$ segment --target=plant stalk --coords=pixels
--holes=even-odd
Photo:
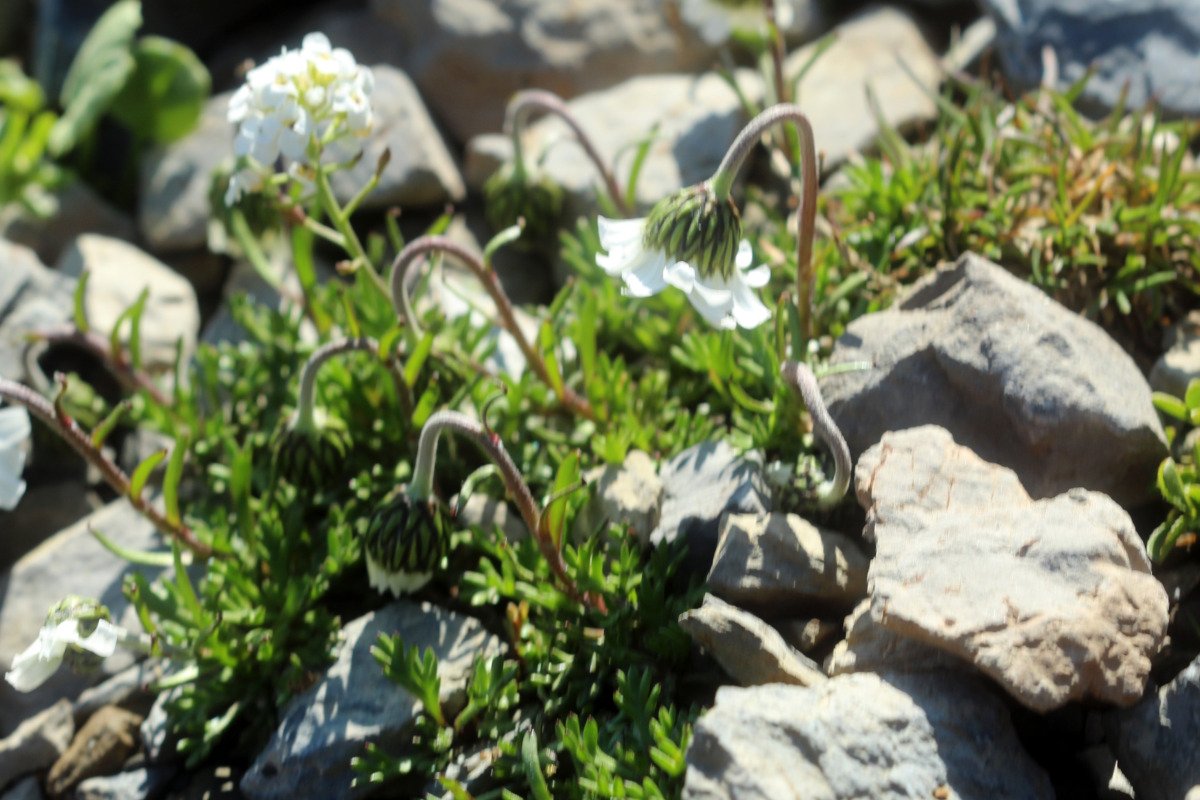
[[[814,434],[824,442],[833,455],[835,464],[835,475],[816,488],[816,498],[819,509],[827,510],[837,505],[845,495],[849,486],[852,468],[852,460],[848,446],[842,434],[827,409],[814,374],[806,364],[796,361],[785,361],[781,368],[782,377],[805,404],[812,420]]]

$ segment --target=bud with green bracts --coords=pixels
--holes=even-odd
[[[434,570],[439,568],[446,552],[448,527],[444,512],[435,499],[415,498],[406,487],[401,487],[388,495],[372,515],[368,523],[364,543],[370,586],[382,592],[390,591],[396,596],[417,591],[430,581]]]
[[[562,214],[563,204],[563,192],[559,186],[544,176],[532,177],[522,169],[515,168],[511,163],[505,165],[490,177],[484,186],[485,212],[487,220],[493,230],[500,231],[518,224],[519,219],[524,219],[524,236],[520,242],[554,240]]]
[[[688,262],[705,278],[720,277],[727,280],[733,276],[736,268],[735,259],[741,239],[741,219],[736,206],[730,198],[718,198],[706,184],[699,184],[685,189],[658,202],[649,212],[644,229],[644,244],[646,248],[664,253],[674,260]]]
[[[112,617],[108,608],[97,600],[69,594],[53,606],[48,613],[46,619],[46,627],[53,628],[68,620],[76,620],[80,638],[87,638],[96,631],[99,621],[112,622]],[[85,675],[93,673],[100,668],[105,658],[101,656],[75,645],[68,645],[63,654],[63,662],[73,673]]]
[[[306,427],[297,424],[297,414],[282,425],[274,437],[272,455],[272,466],[275,477],[284,479],[299,489],[313,491],[320,489],[345,471],[345,464],[350,448],[350,439],[343,423],[338,419],[316,411],[313,416],[313,424]]]

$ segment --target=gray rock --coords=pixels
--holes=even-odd
[[[349,623],[343,630],[344,641],[333,664],[313,687],[292,699],[283,710],[281,724],[241,781],[241,789],[250,800],[273,800],[303,796],[337,799],[362,797],[368,792],[365,787],[353,788],[350,761],[370,741],[390,752],[399,752],[421,704],[405,690],[387,679],[370,652],[380,634],[399,635],[406,646],[431,647],[438,658],[442,703],[452,708],[464,702],[466,681],[475,658],[498,653],[503,646],[500,640],[483,629],[476,620],[427,604],[398,601]]]
[[[195,129],[185,137],[171,144],[153,148],[144,156],[140,165],[138,228],[148,247],[158,252],[174,252],[205,247],[211,212],[209,198],[214,171],[233,158],[234,127],[225,118],[232,91],[209,97]]]
[[[83,720],[88,718],[103,706],[114,705],[140,713],[148,712],[156,696],[149,691],[150,685],[164,676],[161,662],[151,661],[142,661],[112,676],[100,684],[84,690],[74,702],[73,711],[76,720]]]
[[[69,319],[72,313],[72,298],[75,282],[50,270],[41,262],[33,251],[23,246],[0,239],[0,375],[13,380],[21,380],[26,374],[23,361],[26,344],[25,338],[31,331],[52,327]]]
[[[928,426],[886,435],[859,460],[855,476],[859,502],[867,511],[866,535],[877,543],[869,575],[872,620],[885,628],[969,661],[1031,709],[1044,712],[1085,697],[1126,706],[1141,698],[1154,656],[1165,641],[1168,601],[1162,585],[1154,578],[1144,547],[1127,513],[1106,496],[1078,488],[1047,500],[1033,501],[1010,470],[988,463],[954,442],[944,429]]]
[[[7,670],[14,656],[35,640],[49,609],[66,594],[73,593],[96,598],[109,607],[118,623],[132,630],[141,629],[136,614],[120,592],[124,576],[139,571],[152,580],[161,570],[132,565],[109,552],[90,534],[89,527],[98,530],[123,547],[135,550],[162,551],[165,546],[159,533],[124,501],[119,499],[40,544],[0,577],[0,656],[0,669]],[[0,736],[9,732],[23,719],[65,697],[73,698],[93,681],[61,668],[52,678],[32,693],[18,693],[5,682],[0,682]],[[99,679],[123,671],[134,661],[128,652],[120,650],[104,662]]]
[[[161,262],[132,245],[120,240],[87,233],[79,237],[64,251],[57,268],[64,276],[77,277],[85,270],[90,272],[84,303],[90,327],[107,336],[119,316],[136,301],[143,290],[148,289],[149,294],[141,324],[142,363],[147,370],[170,370],[175,362],[177,341],[182,340],[183,362],[187,361],[195,348],[200,326],[200,314],[196,294],[190,283]],[[127,329],[123,334],[123,342],[128,338]]]
[[[239,774],[229,766],[219,765],[199,768],[191,772],[185,786],[175,789],[167,796],[167,800],[242,800],[243,796],[237,786]]]
[[[1200,659],[1197,659],[1169,683],[1131,708],[1112,712],[1106,718],[1108,738],[1116,753],[1119,767],[1132,785],[1139,800],[1175,800],[1188,796],[1200,783],[1200,755],[1191,744],[1200,734]]]
[[[684,800],[770,800],[801,796],[814,800],[862,798],[959,798],[963,800],[1037,800],[1054,797],[1048,778],[1020,747],[1005,706],[974,680],[956,675],[861,674],[837,677],[810,688],[774,685],[749,688],[721,687],[714,707],[698,720],[687,756],[688,767],[683,794]]]
[[[1167,331],[1164,344],[1166,350],[1154,365],[1149,376],[1149,385],[1156,391],[1160,391],[1181,398],[1185,395],[1187,387],[1191,380],[1200,378],[1200,312],[1194,311]]]
[[[1200,87],[1190,77],[1200,70],[1200,51],[1195,44],[1200,37],[1200,0],[1126,0],[1099,4],[1085,0],[983,0],[980,4],[996,21],[999,33],[998,48],[1007,76],[1022,89],[1038,86],[1043,76],[1042,51],[1052,48],[1058,60],[1058,88],[1065,89],[1092,72],[1079,98],[1085,109],[1102,113],[1115,107],[1140,108],[1154,100],[1168,116],[1193,117],[1200,115]]]
[[[798,515],[775,512],[768,514],[727,514],[722,521],[716,554],[706,584],[712,594],[742,607],[770,612],[784,607],[796,615],[826,608],[850,608],[866,595],[869,560],[853,540],[838,532],[816,527]]]
[[[45,264],[56,262],[65,246],[80,234],[97,233],[128,241],[135,240],[137,233],[135,223],[128,215],[110,205],[81,180],[73,180],[49,194],[54,211],[47,217],[34,217],[14,203],[0,210],[0,237],[33,249]]]
[[[901,131],[936,117],[935,98],[942,73],[938,58],[911,15],[894,7],[871,6],[835,28],[835,41],[815,62],[800,83],[797,96],[813,126],[814,141],[825,170],[832,170],[853,153],[871,148],[879,132],[879,124],[866,96],[872,91],[887,124]],[[816,44],[794,51],[784,63],[785,75],[794,77],[812,60]]]
[[[1076,315],[988,260],[969,254],[921,279],[890,310],[856,319],[835,345],[832,363],[866,362],[871,368],[828,375],[820,382],[823,394],[855,457],[880,439],[884,432],[935,423],[949,430],[957,441],[989,461],[1014,469],[1028,492],[1035,498],[1050,497],[1077,486],[1102,492],[1128,507],[1151,499],[1157,466],[1166,454],[1165,439],[1144,378],[1130,357],[1098,326]]]
[[[6,569],[45,539],[96,509],[85,478],[87,468],[78,462],[58,469],[42,464],[47,452],[31,444],[26,470],[27,480],[32,478],[32,482],[15,509],[10,512],[0,511],[0,530],[5,532],[0,538],[0,571]],[[69,475],[72,467],[78,467],[74,477],[48,483],[43,481],[43,476],[52,470]],[[40,442],[39,435],[54,437],[44,428],[41,432],[35,429],[43,423],[33,421],[35,430],[31,438]],[[73,452],[61,457],[75,457]]]
[[[910,672],[951,671],[970,672],[970,666],[961,659],[924,642],[900,634],[885,627],[873,618],[870,612],[872,602],[867,598],[845,620],[846,637],[835,645],[825,664],[826,674],[835,675],[858,672],[880,672],[892,670]]]
[[[593,535],[597,530],[611,524],[625,524],[644,548],[649,542],[650,534],[658,524],[662,505],[663,485],[657,474],[655,463],[649,455],[639,450],[632,450],[627,455],[623,464],[598,467],[585,476],[592,494],[573,521],[573,532],[577,540]]]
[[[24,721],[10,734],[0,742],[0,789],[17,777],[49,767],[67,748],[74,734],[75,726],[70,703],[64,699]]]
[[[418,4],[403,0],[371,0],[375,13],[398,29],[405,69],[414,79],[436,116],[445,122],[453,136],[462,143],[481,133],[500,130],[507,101],[516,90],[533,86],[549,89],[566,98],[617,84],[630,76],[677,71],[692,71],[707,65],[714,51],[665,13],[661,0],[574,0],[570,3],[546,3],[539,0],[440,0]]]
[[[744,686],[780,683],[808,686],[827,680],[818,664],[787,644],[777,631],[761,619],[710,594],[700,607],[683,613],[679,618],[679,623],[695,642],[706,650],[736,682]]]
[[[770,495],[762,473],[761,456],[757,454],[738,455],[726,441],[721,440],[694,445],[662,465],[659,474],[665,488],[659,526],[651,534],[651,544],[658,546],[683,537],[688,546],[687,566],[703,575],[710,570],[717,543],[720,517],[725,513],[767,513]]]
[[[457,524],[464,527],[481,527],[488,531],[498,528],[511,544],[529,538],[529,532],[519,514],[514,511],[506,501],[480,493],[473,493],[459,509],[456,518]]]
[[[93,777],[80,782],[75,790],[74,796],[75,800],[144,800],[160,796],[177,772],[174,768],[159,766],[148,766],[121,772],[111,775]]]
[[[375,122],[362,157],[354,168],[334,174],[332,184],[339,199],[346,202],[356,195],[375,171],[385,149],[390,149],[390,159],[377,186],[361,205],[362,209],[384,209],[397,204],[405,208],[439,206],[449,201],[458,202],[466,196],[463,179],[414,86],[406,74],[388,65],[372,66],[375,82],[372,101]]]
[[[637,76],[609,89],[586,94],[570,101],[567,105],[623,188],[637,143],[653,131],[654,137],[636,185],[636,205],[644,211],[668,194],[710,178],[747,118],[737,93],[718,75],[710,73],[699,76],[677,74]],[[547,116],[527,126],[523,146],[527,161],[539,164],[542,171],[564,189],[567,216],[595,214],[598,195],[604,193],[604,182],[564,122],[556,116]],[[488,153],[499,155],[509,149],[489,139],[472,148],[472,172],[485,178],[492,172],[486,169]],[[737,79],[749,97],[756,98],[761,94],[761,81],[752,71],[740,70]]]
[[[142,719],[140,715],[115,706],[105,706],[89,717],[76,734],[67,750],[52,765],[46,777],[46,787],[49,794],[59,798],[88,778],[115,775],[137,748],[137,731]]]
[[[44,796],[42,792],[39,780],[36,776],[29,776],[16,782],[6,791],[0,795],[0,800],[44,800]]]
[[[810,655],[832,643],[836,638],[840,638],[843,632],[841,623],[819,618],[809,619],[787,619],[776,622],[773,625],[790,645],[806,655]]]

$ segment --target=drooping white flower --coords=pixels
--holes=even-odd
[[[29,438],[31,431],[30,418],[25,408],[20,406],[13,406],[0,409],[0,509],[9,510],[14,509],[27,488],[22,478],[25,461],[25,444]]]
[[[724,329],[756,327],[770,318],[770,312],[753,291],[768,283],[770,272],[766,264],[751,269],[753,256],[748,242],[740,238],[740,222],[731,204],[714,199],[703,184],[661,201],[647,217],[620,221],[599,217],[600,246],[607,252],[598,254],[595,262],[610,275],[622,277],[625,295],[647,298],[671,285],[685,292],[693,307],[712,325]]]
[[[766,18],[763,0],[679,0],[681,16],[686,23],[697,31],[706,43],[713,45],[722,44],[729,40],[733,32],[741,30],[760,30],[765,26]],[[781,30],[788,31],[796,20],[796,0],[776,0],[775,7],[776,23]]]
[[[127,634],[125,630],[104,619],[97,620],[93,631],[85,636],[80,634],[81,620],[71,618],[54,624],[48,622],[40,631],[37,638],[26,650],[14,657],[10,670],[5,675],[5,680],[16,689],[23,692],[32,691],[49,679],[60,666],[69,647],[78,648],[102,659],[111,656]]]
[[[324,33],[309,33],[298,50],[286,50],[247,73],[246,81],[229,100],[228,120],[237,126],[233,151],[248,164],[235,172],[225,197],[226,204],[235,204],[242,194],[262,187],[262,173],[273,174],[281,157],[289,168],[301,165],[311,169],[322,163],[345,161],[361,151],[361,141],[369,133],[373,120],[370,98],[374,85],[372,71],[358,64],[346,48],[333,48]]]

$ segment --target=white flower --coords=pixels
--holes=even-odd
[[[412,572],[402,571],[392,572],[368,552],[366,558],[369,586],[382,593],[389,591],[396,597],[414,592],[425,586],[432,579],[432,572]]]
[[[735,30],[758,30],[764,28],[766,20],[763,0],[680,0],[680,12],[684,21],[699,32],[704,41],[711,45],[720,45],[727,41]],[[796,17],[794,4],[797,0],[775,0],[776,25],[785,32],[791,28]]]
[[[86,637],[79,635],[80,620],[68,619],[56,624],[46,624],[40,631],[36,640],[26,650],[14,657],[10,671],[5,674],[5,680],[19,691],[26,692],[34,690],[52,676],[62,662],[68,647],[75,647],[89,652],[101,658],[107,658],[115,652],[117,645],[127,636],[125,630],[103,619],[97,620],[95,630]]]
[[[26,490],[26,483],[21,479],[25,461],[25,444],[31,433],[30,419],[25,407],[13,406],[0,409],[0,509],[13,510]]]
[[[374,84],[371,70],[358,64],[346,48],[333,48],[324,33],[309,33],[298,50],[285,50],[251,71],[229,102],[228,120],[238,127],[233,147],[236,155],[249,161],[252,169],[243,167],[234,177],[224,199],[228,205],[237,201],[243,193],[262,187],[261,174],[256,182],[250,177],[255,171],[273,173],[280,157],[293,166],[344,161],[356,155],[373,122],[370,99]]]
[[[769,267],[763,264],[751,270],[752,254],[748,241],[741,240],[737,248],[733,270],[728,278],[717,275],[704,276],[689,262],[676,259],[663,250],[645,246],[646,218],[623,220],[611,220],[599,217],[599,232],[601,247],[608,252],[596,256],[597,264],[609,274],[621,277],[625,282],[624,294],[635,297],[644,297],[656,294],[671,284],[685,292],[694,308],[712,325],[726,330],[737,327],[754,328],[770,318],[770,312],[751,289],[764,287],[770,277]]]

